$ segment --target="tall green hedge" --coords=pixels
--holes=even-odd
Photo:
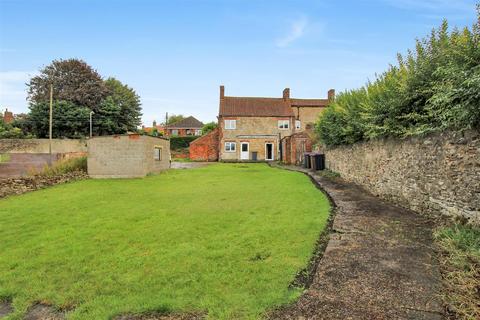
[[[398,63],[361,88],[341,93],[334,102],[321,115],[316,125],[316,130],[322,142],[328,145],[350,144],[361,140],[379,137],[404,137],[448,129],[461,131],[467,129],[480,128],[480,6],[478,6],[478,22],[471,28],[449,30],[446,20],[438,29],[434,29],[428,37],[417,41],[415,50],[409,50],[406,56],[398,55]]]
[[[184,136],[186,137],[172,136],[174,137],[170,137],[170,146],[171,150],[178,150],[188,148],[190,143],[191,142],[196,139],[200,137],[196,136]]]

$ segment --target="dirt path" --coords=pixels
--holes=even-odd
[[[170,169],[190,169],[202,167],[212,164],[212,162],[179,162],[173,161],[172,160]]]
[[[309,173],[332,198],[337,207],[332,233],[324,255],[319,264],[312,285],[295,304],[276,311],[271,318],[276,319],[443,319],[443,312],[438,293],[441,285],[439,269],[432,246],[432,226],[428,220],[411,211],[391,205],[375,197],[359,187],[339,179],[330,179]],[[292,170],[305,170],[295,167],[287,167]]]

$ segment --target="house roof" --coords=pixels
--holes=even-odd
[[[220,105],[219,116],[247,116],[270,117],[289,117],[294,116],[293,112],[287,101],[282,98],[245,97],[236,97],[226,96],[220,100]]]
[[[331,102],[327,99],[301,99],[293,98],[291,99],[290,99],[292,107],[325,107]]]
[[[168,126],[169,129],[175,128],[188,129],[192,128],[197,129],[195,128],[201,129],[204,125],[203,123],[192,116],[189,116],[189,117],[169,125]]]

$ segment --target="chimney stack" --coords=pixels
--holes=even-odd
[[[329,102],[333,102],[335,99],[335,89],[330,89],[328,92],[328,98]]]
[[[220,99],[224,99],[225,95],[225,89],[224,85],[220,85]]]
[[[9,124],[13,122],[14,121],[14,117],[13,112],[9,111],[8,111],[7,107],[3,115],[3,122],[7,124]],[[0,115],[0,117],[1,119],[2,117]],[[1,112],[0,114],[1,115]]]
[[[283,99],[286,100],[290,99],[290,88],[285,88],[283,91]]]

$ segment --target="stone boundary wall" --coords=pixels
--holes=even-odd
[[[0,153],[35,153],[42,154],[49,153],[49,139],[0,139]],[[52,153],[58,153],[62,154],[73,153],[87,153],[87,144],[86,140],[80,139],[52,139]]]
[[[0,180],[0,199],[12,195],[17,195],[32,191],[49,187],[55,185],[89,178],[85,172],[81,171],[75,171],[68,173],[50,177],[48,176],[41,176],[41,175],[8,179]]]
[[[380,197],[421,213],[432,215],[440,215],[458,218],[480,226],[480,131],[468,131],[463,133],[457,133],[447,132],[405,139],[390,139],[374,140],[325,150],[327,168],[340,174],[344,179],[361,185],[374,194]]]

